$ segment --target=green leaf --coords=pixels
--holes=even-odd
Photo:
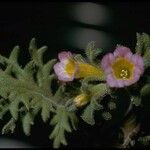
[[[42,110],[41,115],[44,122],[45,122],[49,119],[50,115],[50,110],[51,112],[52,107],[51,103],[47,101],[42,101]]]
[[[143,41],[145,50],[146,49],[149,47],[150,47],[150,36],[146,33],[142,33]]]
[[[143,86],[140,92],[141,96],[145,96],[149,94],[150,94],[150,84],[147,84]]]
[[[131,99],[132,104],[134,104],[136,106],[140,106],[141,104],[141,97],[139,96],[132,96]]]
[[[98,104],[98,102],[94,99],[92,99],[90,103],[84,110],[81,116],[82,119],[87,123],[91,125],[94,125],[95,123],[94,116],[94,112],[97,110],[103,109],[102,105]]]
[[[30,105],[31,110],[32,108],[32,113],[34,116],[38,114],[38,112],[41,110],[42,102],[44,102],[37,98],[35,98],[31,100]]]
[[[27,113],[26,114],[23,118],[22,120],[23,130],[25,134],[25,135],[29,136],[31,131],[31,125],[35,124],[33,123],[33,119],[30,113],[29,112]]]
[[[2,134],[6,134],[10,132],[13,133],[14,133],[14,131],[16,126],[14,118],[11,118],[4,126],[2,129]]]
[[[137,140],[144,145],[149,145],[150,143],[150,135],[142,137],[137,138],[139,139]]]
[[[108,103],[108,107],[111,111],[112,110],[116,109],[116,103],[114,102],[110,102]]]
[[[71,124],[73,129],[76,130],[77,129],[77,125],[78,121],[76,114],[73,112],[69,113],[68,112],[68,116],[70,119]]]
[[[24,94],[19,97],[21,102],[22,102],[28,111],[30,108],[30,100],[27,95]]]
[[[55,100],[60,101],[61,100],[63,95],[64,95],[65,87],[66,86],[62,85],[61,86],[60,85],[54,95],[54,99],[57,99]]]
[[[19,46],[15,46],[11,53],[9,57],[9,59],[16,63],[17,63],[18,56],[19,52]]]
[[[51,71],[53,67],[56,62],[56,59],[53,59],[49,61],[43,66],[42,72],[43,74],[43,78],[47,78],[50,74],[50,70]]]
[[[32,58],[36,65],[40,67],[43,65],[43,55],[46,50],[47,50],[47,46],[42,46],[41,48],[37,48],[37,45],[36,40],[37,39],[33,38],[32,39],[30,42],[29,47],[29,51]]]
[[[0,96],[6,99],[8,98],[8,94],[9,88],[4,86],[5,85],[1,84],[0,91]],[[0,83],[1,83],[1,82],[0,81]]]
[[[37,58],[38,64],[42,64],[43,66],[43,58],[44,52],[49,48],[47,46],[43,46],[37,50]]]
[[[9,107],[10,112],[12,116],[16,121],[18,118],[18,111],[19,101],[20,103],[19,99],[12,101],[10,105],[9,106]]]
[[[35,38],[32,38],[29,44],[29,51],[31,56],[37,51],[37,47],[36,40]]]
[[[110,93],[110,90],[106,83],[102,83],[89,87],[89,89],[91,93],[91,95],[99,97],[104,97],[105,95]]]
[[[102,115],[103,118],[108,121],[109,120],[111,120],[112,116],[109,112],[103,112]]]
[[[89,62],[93,63],[95,58],[102,52],[102,49],[95,48],[95,42],[93,41],[89,43],[88,44],[86,48],[85,53],[89,61]]]
[[[34,76],[33,78],[35,71],[36,73],[35,69],[35,65],[36,66],[34,62],[35,61],[29,61],[24,68],[24,77],[26,81],[27,79],[31,81],[32,82],[34,82]]]
[[[150,66],[150,36],[148,34],[144,33],[141,34],[137,33],[137,41],[135,49],[137,54],[143,55],[145,69],[146,68]]]
[[[87,63],[85,59],[86,58],[83,58],[81,54],[76,54],[74,57],[74,58],[77,62],[86,63]]]
[[[141,34],[137,33],[137,41],[135,49],[137,54],[143,55],[145,53],[146,49],[150,48],[150,36],[148,34],[144,33]]]
[[[85,77],[81,82],[81,91],[85,92],[86,91],[91,88],[90,82],[97,81],[102,81],[106,78],[104,77],[95,76],[91,77]],[[89,85],[90,85],[90,86],[89,87]]]
[[[59,107],[56,113],[52,119],[50,123],[50,124],[55,126],[52,132],[49,137],[50,139],[54,139],[53,146],[55,148],[59,148],[60,146],[60,144],[67,145],[67,142],[65,136],[65,132],[72,132],[71,126],[70,125],[69,120],[71,120],[71,123],[73,127],[73,129],[75,129],[75,125],[76,119],[75,114],[69,115],[72,113],[67,112],[65,108],[64,107],[60,107],[60,109]]]
[[[135,49],[137,54],[142,54],[143,44],[142,35],[138,33],[136,33],[136,36],[137,40]]]
[[[145,68],[149,67],[150,65],[150,47],[148,47],[145,52],[144,57],[143,55],[144,63]]]

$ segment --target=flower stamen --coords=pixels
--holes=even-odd
[[[129,75],[129,71],[126,69],[122,69],[120,75],[121,78],[123,79],[127,79]]]
[[[135,65],[133,63],[126,59],[122,57],[121,57],[119,58],[118,58],[113,62],[112,67],[112,71],[116,79],[121,79],[128,80],[132,78],[133,77],[134,67]]]

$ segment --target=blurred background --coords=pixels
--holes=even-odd
[[[29,60],[28,45],[32,37],[35,37],[38,42],[38,46],[48,45],[48,50],[45,55],[45,61],[52,58],[57,57],[58,52],[65,50],[71,50],[72,52],[84,54],[84,50],[88,42],[95,41],[97,46],[102,48],[106,51],[113,51],[117,43],[134,49],[136,41],[136,32],[146,32],[150,35],[150,2],[106,2],[108,3],[100,2],[19,2],[0,2],[0,54],[7,56],[15,45],[20,45],[21,51],[19,61],[23,65]],[[21,127],[14,135],[8,136],[0,136],[0,148],[3,147],[50,147],[51,143],[48,138],[49,125],[48,124],[44,126],[40,119],[34,124],[31,137],[26,137],[21,130]],[[101,147],[98,138],[97,128],[93,129],[89,126],[81,125],[81,129],[75,133],[68,135],[68,147]]]

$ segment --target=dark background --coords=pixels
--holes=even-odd
[[[87,42],[92,40],[96,41],[98,46],[103,48],[107,51],[114,50],[116,44],[122,44],[134,49],[136,41],[136,32],[143,32],[150,33],[150,2],[106,2],[108,3],[100,2],[88,2],[89,9],[88,13],[90,14],[94,12],[93,5],[97,7],[101,6],[109,13],[108,17],[107,22],[94,24],[91,23],[89,24],[76,19],[73,7],[74,8],[78,6],[82,3],[82,5],[86,4],[87,2],[19,2],[0,2],[0,54],[7,56],[15,45],[19,45],[21,49],[20,60],[22,64],[26,63],[29,57],[28,51],[27,51],[29,42],[33,36],[36,38],[39,46],[46,45],[49,47],[48,51],[45,56],[45,60],[52,58],[57,57],[58,52],[62,50],[70,50],[74,52],[78,52],[83,53],[83,50],[86,46]],[[69,147],[101,147],[103,144],[100,145],[99,141],[98,128],[93,128],[87,125],[82,124],[77,132],[71,134],[71,136],[68,135],[68,139]],[[32,135],[29,137],[24,136],[20,129],[16,134],[11,137],[30,143],[32,145],[40,147],[40,146],[47,147],[51,144],[48,138],[49,125],[44,125],[40,119],[38,119],[34,126],[32,131]],[[102,39],[93,37],[96,36],[92,31],[96,31],[96,35],[101,34],[101,30],[104,33],[101,35],[106,35],[105,39],[101,36]],[[80,35],[83,28],[87,29],[83,33],[87,35]],[[101,138],[105,144],[105,138],[101,137]],[[101,14],[97,14],[97,18]],[[80,29],[77,35],[76,32]],[[105,12],[103,15],[105,16]]]

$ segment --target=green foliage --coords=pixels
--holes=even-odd
[[[108,94],[110,94],[110,90],[108,86],[107,87],[106,83],[93,84],[89,82],[95,81],[99,81],[103,80],[99,77],[88,77],[84,79],[83,79],[82,83],[81,90],[89,94],[91,98],[90,103],[84,110],[81,116],[83,120],[87,123],[91,125],[94,125],[95,123],[94,117],[94,113],[96,110],[100,110],[104,108],[103,107],[100,103],[103,98]]]
[[[50,114],[51,110],[53,110],[52,104],[48,101],[42,101],[42,107],[41,116],[44,122],[45,122],[50,118]]]
[[[56,59],[49,60],[45,65],[43,59],[44,52],[46,51],[47,47],[45,46],[38,48],[37,47],[35,38],[33,38],[29,45],[29,51],[31,56],[31,60],[26,64],[24,68],[19,65],[17,60],[19,56],[19,46],[15,46],[10,54],[9,58],[0,55],[0,62],[1,66],[0,73],[0,97],[1,95],[0,104],[0,117],[2,120],[8,111],[12,119],[6,123],[2,129],[2,134],[13,133],[15,129],[17,121],[21,120],[24,133],[28,136],[31,134],[31,126],[34,125],[34,119],[39,112],[44,123],[53,117],[50,124],[55,125],[53,132],[52,130],[51,138],[54,139],[54,147],[58,147],[61,143],[66,144],[64,139],[65,131],[70,132],[72,131],[71,128],[75,129],[75,122],[77,119],[74,112],[69,112],[67,106],[60,109],[59,110],[60,106],[65,105],[66,101],[62,101],[63,94],[65,96],[64,90],[64,86],[59,86],[55,93],[53,91],[51,85],[53,80],[55,80],[55,75],[52,71],[53,66],[56,62]]]
[[[137,33],[137,41],[135,49],[137,54],[139,54],[143,55],[144,63],[146,68],[150,66],[150,36],[148,34],[144,33],[141,34]]]
[[[140,92],[141,96],[145,96],[149,94],[150,94],[150,84],[145,84],[142,88]]]
[[[86,48],[85,53],[90,63],[94,63],[94,61],[98,55],[100,55],[102,53],[102,49],[98,48],[95,47],[95,42],[93,41],[89,43],[88,44]]]
[[[149,145],[150,143],[150,135],[142,137],[140,137],[138,139],[139,142],[144,145]]]
[[[136,106],[140,106],[141,104],[141,97],[139,96],[132,96],[131,99],[131,103],[135,105]]]
[[[33,120],[32,115],[29,111],[28,113],[26,113],[22,120],[23,132],[24,130],[25,135],[29,136],[31,131],[31,125],[35,124],[34,123]]]
[[[75,60],[79,62],[86,63],[85,57],[84,59],[81,54],[76,54],[74,57]]]
[[[103,98],[105,95],[110,94],[110,90],[106,83],[102,83],[92,86],[89,87],[90,92],[92,96],[99,97]]]
[[[104,80],[104,77],[94,76],[90,77],[85,77],[81,82],[81,89],[83,92],[88,90],[92,90],[90,89],[91,87],[91,82],[99,82]],[[109,90],[108,89],[106,86],[106,84],[102,84],[98,86],[101,86],[99,87],[100,88],[96,90],[100,90],[104,90],[105,91],[102,91],[102,93],[106,91],[105,90]],[[102,86],[104,86],[104,89],[101,87]],[[96,89],[96,88],[95,86],[95,91]],[[96,91],[98,92],[100,91]]]
[[[15,130],[16,126],[14,118],[12,118],[8,121],[9,122],[5,124],[5,125],[2,129],[2,134],[5,134],[11,132],[12,134]]]
[[[105,120],[111,120],[112,116],[110,113],[111,112],[104,112],[103,111],[102,116]]]
[[[94,117],[94,113],[96,110],[100,110],[103,109],[103,106],[100,104],[93,98],[92,100],[91,98],[90,104],[87,106],[86,107],[83,112],[81,116],[82,119],[87,123],[91,125],[94,125],[95,123]]]
[[[117,109],[115,108],[117,107],[115,102],[109,102],[108,104],[108,108],[111,110]]]
[[[69,123],[70,120],[73,128],[74,129],[76,129],[76,125],[77,119],[75,115],[75,113],[71,113],[67,112],[65,108],[63,107],[59,107],[57,111],[56,116],[55,114],[50,123],[50,124],[55,126],[53,131],[50,135],[49,137],[50,139],[54,139],[54,140],[53,144],[54,148],[59,148],[60,146],[60,144],[67,145],[67,142],[65,136],[65,132],[71,132],[72,130]]]

